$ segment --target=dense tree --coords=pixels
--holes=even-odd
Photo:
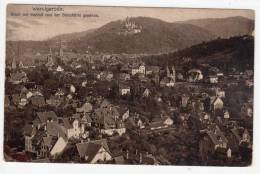
[[[52,79],[47,79],[45,80],[44,81],[44,87],[45,89],[56,90],[59,88],[59,84],[56,80]]]

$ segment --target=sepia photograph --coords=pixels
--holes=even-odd
[[[246,9],[151,7],[70,5],[15,4],[8,4],[6,8],[6,20],[5,61],[3,154],[5,162],[50,163],[64,163],[130,165],[211,166],[230,166],[243,167],[252,165],[253,142],[254,98],[254,57],[255,10]]]

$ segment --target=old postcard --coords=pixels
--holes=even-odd
[[[6,31],[6,55],[4,113],[4,157],[6,161],[27,162],[111,164],[164,165],[207,166],[249,166],[252,162],[253,140],[254,37],[254,10],[210,9],[161,8],[93,6],[25,5],[10,4],[7,6]]]

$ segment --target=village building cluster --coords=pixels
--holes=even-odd
[[[253,70],[249,69],[244,72],[235,71],[226,75],[219,67],[200,65],[204,68],[195,67],[184,71],[180,65],[168,64],[164,67],[151,65],[140,59],[121,59],[119,55],[103,55],[99,58],[89,55],[68,59],[71,55],[61,49],[55,54],[51,48],[48,54],[37,54],[34,62],[28,65],[14,57],[11,63],[7,65],[5,104],[5,118],[19,123],[18,127],[10,123],[9,131],[5,131],[5,142],[12,144],[17,139],[20,149],[13,149],[6,145],[10,152],[7,156],[15,160],[58,162],[70,162],[128,164],[181,164],[181,161],[175,159],[178,150],[184,154],[191,149],[195,151],[194,158],[201,160],[202,164],[213,163],[220,159],[226,161],[242,161],[250,158],[245,155],[252,151],[252,138],[253,100],[252,96],[244,96],[243,101],[232,101],[232,96],[236,95],[235,91],[241,87],[249,92],[253,87]],[[125,33],[138,33],[142,31],[141,27],[127,19],[125,23]],[[173,138],[171,144],[176,144],[176,149],[170,150],[162,142],[171,140],[167,136]],[[191,140],[185,132],[197,138],[193,144],[184,142]],[[22,130],[22,135],[17,135],[16,128]],[[205,69],[211,73],[204,74]],[[150,146],[141,146],[142,143]],[[185,159],[184,155],[179,159]]]

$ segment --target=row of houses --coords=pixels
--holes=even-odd
[[[239,149],[243,148],[246,149],[252,149],[252,133],[249,132],[246,128],[236,125],[231,128],[230,128],[225,131],[221,130],[219,126],[217,124],[213,123],[208,125],[209,126],[205,129],[200,131],[201,133],[202,138],[200,141],[200,154],[203,160],[207,160],[207,158],[211,155],[218,156],[222,156],[222,158],[226,158],[229,159],[233,158],[234,155],[236,155],[240,154]]]

